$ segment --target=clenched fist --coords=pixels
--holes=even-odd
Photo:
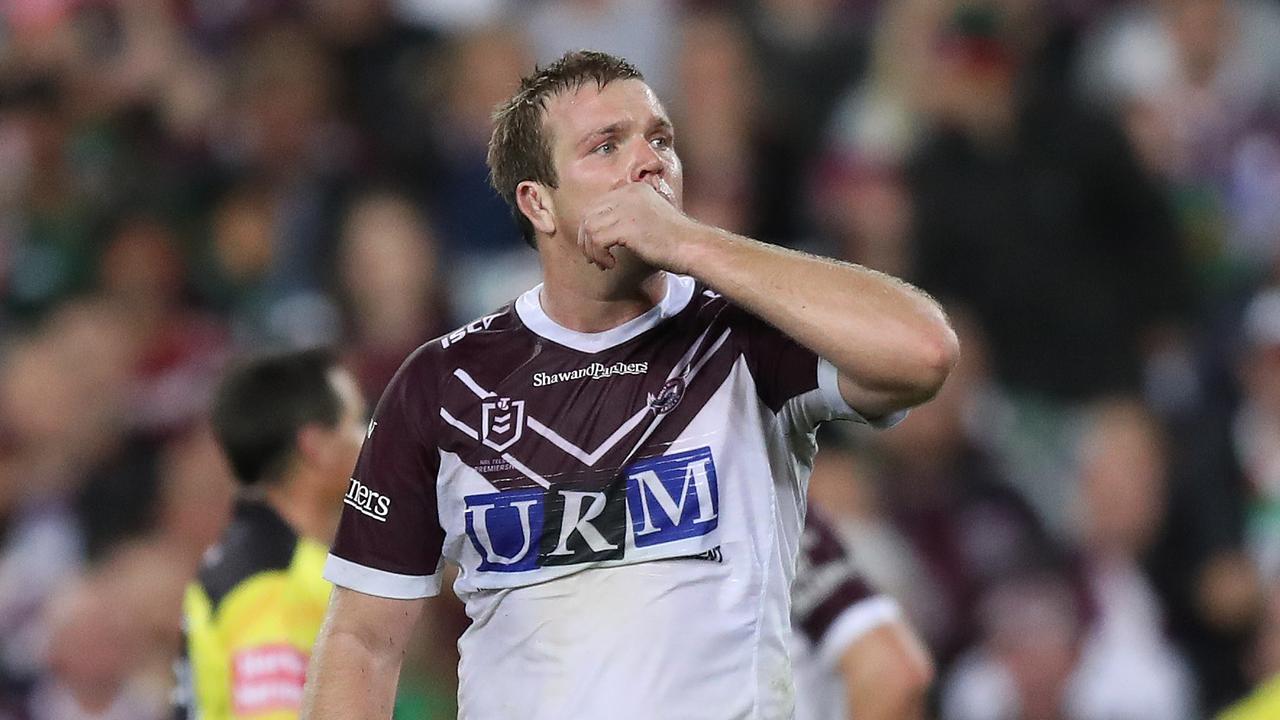
[[[687,263],[681,251],[685,244],[682,240],[700,225],[676,208],[672,201],[646,182],[632,182],[608,192],[586,213],[578,234],[579,249],[592,263],[603,269],[613,268],[617,262],[610,249],[616,246],[624,247],[653,267],[677,273],[687,273]]]

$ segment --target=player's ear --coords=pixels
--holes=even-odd
[[[539,182],[531,180],[525,180],[517,185],[515,196],[517,206],[522,214],[528,219],[536,231],[545,235],[555,235],[556,225],[554,211],[554,203],[547,186]]]

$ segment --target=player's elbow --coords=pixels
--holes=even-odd
[[[914,334],[899,366],[904,386],[904,394],[909,395],[911,405],[925,402],[937,395],[958,361],[960,353],[960,344],[955,332],[943,317],[938,318]]]
[[[960,343],[955,330],[943,319],[927,340],[923,344],[922,357],[927,379],[927,386],[933,395],[939,391],[959,360],[960,354]]]

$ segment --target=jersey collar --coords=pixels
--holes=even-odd
[[[690,277],[664,273],[666,280],[666,291],[661,301],[643,314],[611,329],[595,333],[585,333],[566,328],[553,321],[543,310],[540,299],[541,283],[523,294],[515,302],[515,310],[520,319],[529,330],[542,337],[575,350],[586,353],[597,353],[617,346],[634,338],[655,327],[664,320],[675,315],[687,307],[693,296],[696,282]]]

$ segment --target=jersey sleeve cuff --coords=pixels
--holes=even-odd
[[[885,624],[900,618],[902,614],[899,604],[891,597],[886,595],[877,595],[858,602],[845,609],[831,624],[819,643],[817,650],[820,661],[827,667],[836,667],[840,658],[849,647],[867,633]]]
[[[879,429],[888,429],[894,427],[907,417],[908,410],[901,410],[873,420],[867,418],[847,403],[839,389],[839,371],[833,364],[819,356],[818,361],[817,375],[819,391],[830,410],[833,419],[852,420]]]
[[[438,595],[441,589],[442,580],[439,571],[432,575],[418,576],[400,574],[369,567],[343,559],[330,553],[326,561],[323,574],[326,580],[338,586],[358,591],[370,595],[394,599],[416,599]]]

